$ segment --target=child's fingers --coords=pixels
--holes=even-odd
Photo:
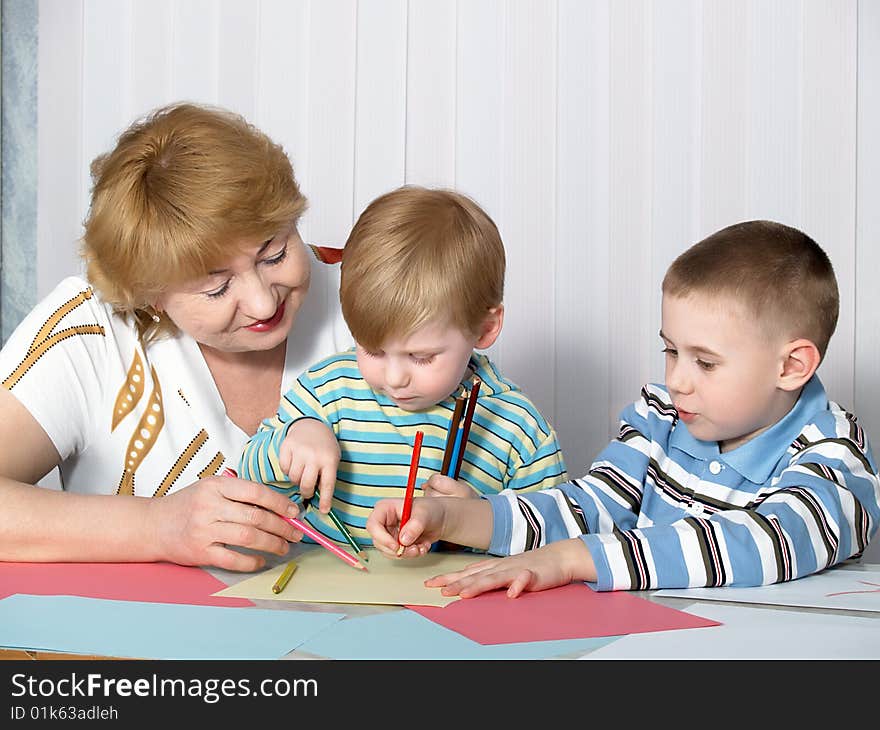
[[[367,519],[366,528],[372,539],[375,547],[385,554],[392,556],[396,556],[399,546],[397,538],[399,519],[399,514],[403,500],[384,499],[377,502]]]
[[[423,485],[423,492],[425,496],[456,496],[460,491],[456,481],[448,477],[438,474],[433,474]]]
[[[410,545],[404,546],[403,553],[402,551],[399,556],[395,550],[395,556],[406,558],[415,558],[420,557],[428,553],[432,545],[429,541],[420,540]],[[398,544],[398,552],[401,546]]]
[[[518,575],[511,581],[506,595],[510,598],[516,598],[523,592],[528,589],[532,582],[536,577],[532,571],[527,569],[522,569]]]
[[[398,544],[395,538],[387,540],[383,538],[378,538],[374,537],[372,545],[384,555],[391,558],[397,558]]]
[[[424,584],[430,587],[441,587],[476,574],[489,570],[499,562],[495,557],[470,564],[458,571],[438,575],[428,579]]]
[[[314,496],[316,485],[317,487],[320,474],[317,468],[310,464],[308,464],[303,467],[301,476],[298,483],[301,496],[305,499],[310,499]]]
[[[288,476],[291,485],[300,485],[304,466],[302,462],[291,461],[285,472]]]
[[[454,573],[452,574],[441,574],[430,578],[424,581],[424,585],[428,587],[442,587],[447,585],[452,580],[454,580],[454,576],[458,576],[460,573]]]
[[[412,516],[406,523],[398,535],[398,540],[401,546],[407,547],[416,543],[423,534],[425,527],[420,517]]]
[[[283,473],[290,475],[290,471],[298,467],[294,456],[296,452],[289,440],[284,440],[279,448],[278,459],[279,466]]]
[[[512,568],[498,570],[486,570],[475,573],[450,582],[441,588],[441,594],[448,596],[458,595],[463,598],[470,598],[481,594],[485,592],[508,587],[513,583],[517,576],[523,570]]]
[[[325,514],[330,511],[332,504],[332,499],[336,478],[336,466],[331,467],[326,467],[321,470],[319,474],[319,483],[320,497],[319,508],[321,512]]]

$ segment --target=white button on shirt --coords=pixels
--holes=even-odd
[[[720,473],[722,469],[722,465],[717,461],[712,461],[709,465],[709,470],[714,476]]]
[[[694,516],[699,516],[703,514],[704,508],[702,504],[698,503],[692,503],[686,507],[686,512]]]

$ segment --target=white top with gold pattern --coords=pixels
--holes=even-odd
[[[219,392],[195,341],[183,334],[142,345],[133,323],[114,313],[81,277],[68,277],[29,313],[0,352],[0,379],[42,426],[61,456],[60,479],[63,489],[82,493],[160,496],[188,485],[205,476],[219,473],[224,465],[235,468],[248,435],[228,419]],[[313,360],[351,345],[351,338],[338,309],[338,267],[328,266],[312,261],[312,284],[289,338],[279,400],[295,379]]]

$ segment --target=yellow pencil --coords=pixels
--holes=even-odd
[[[272,587],[273,593],[277,594],[284,590],[291,577],[298,567],[295,561],[290,561]]]

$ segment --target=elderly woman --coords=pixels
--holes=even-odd
[[[284,150],[239,116],[222,110],[185,103],[162,108],[125,130],[113,150],[92,164],[93,191],[82,244],[88,279],[68,277],[25,318],[0,353],[0,561],[165,561],[246,571],[264,566],[263,552],[283,555],[300,534],[280,516],[297,514],[289,499],[268,487],[224,475],[263,418],[274,415],[281,395],[300,371],[317,356],[338,350],[342,343],[332,341],[333,324],[319,306],[297,323],[312,277],[312,264],[325,250],[304,246],[296,227],[306,205]],[[36,489],[34,484],[58,466],[63,490]]]

